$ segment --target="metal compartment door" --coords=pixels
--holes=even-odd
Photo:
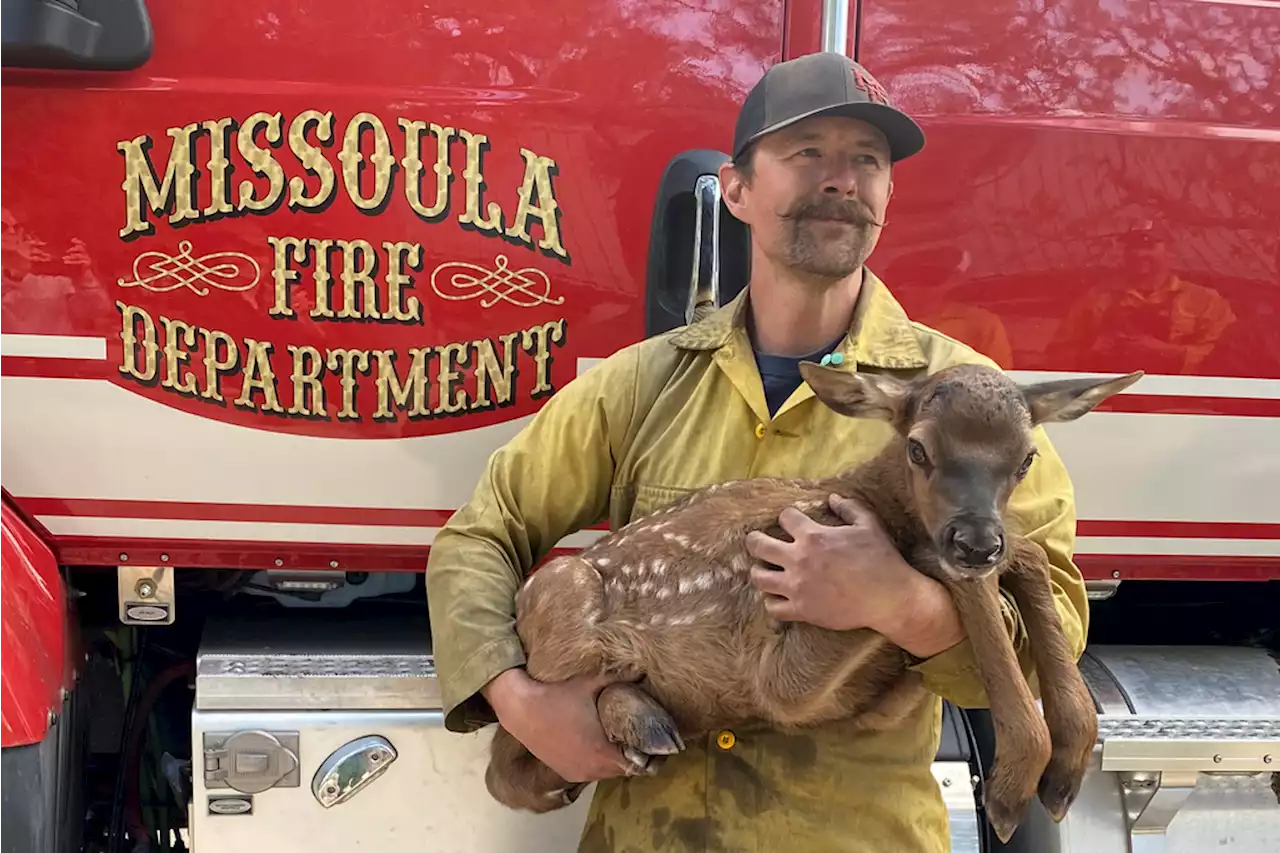
[[[193,845],[201,853],[241,853],[246,850],[270,850],[276,853],[349,853],[360,848],[390,853],[551,853],[576,849],[592,792],[588,789],[572,807],[542,816],[508,810],[489,797],[483,780],[492,728],[468,736],[446,732],[439,711],[294,711],[196,712],[193,716]],[[221,755],[205,756],[206,737],[216,744],[228,734],[258,732],[258,738],[242,737]],[[293,755],[281,755],[267,735]],[[346,747],[349,757],[345,767],[339,761]],[[324,800],[340,799],[327,807]]]

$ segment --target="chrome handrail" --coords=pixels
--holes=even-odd
[[[690,289],[685,321],[690,325],[719,307],[719,285],[720,263],[719,252],[720,196],[720,183],[716,175],[702,175],[697,181],[694,188],[695,208],[694,238]]]
[[[826,52],[836,52],[848,56],[849,30],[849,0],[823,0],[821,26],[821,51]]]

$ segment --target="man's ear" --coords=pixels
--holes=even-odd
[[[718,167],[718,175],[722,200],[731,213],[737,218],[741,218],[743,201],[742,197],[745,184],[742,174],[731,161],[727,161]]]
[[[1107,378],[1085,378],[1050,381],[1022,387],[1023,396],[1030,411],[1033,424],[1072,421],[1084,415],[1111,396],[1124,390],[1144,376],[1144,371],[1136,371],[1122,376]]]
[[[851,372],[810,362],[802,362],[799,366],[800,373],[819,399],[827,406],[838,413],[852,418],[873,418],[894,423],[898,421],[906,403],[910,388],[908,384],[888,376]]]

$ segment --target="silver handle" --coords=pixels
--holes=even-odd
[[[823,0],[821,30],[821,50],[825,52],[836,52],[848,56],[849,22],[849,0]]]
[[[719,307],[719,251],[720,185],[716,175],[702,175],[696,182],[694,192],[696,208],[691,283],[689,300],[686,310],[686,323],[693,323]]]

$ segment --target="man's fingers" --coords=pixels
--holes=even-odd
[[[864,521],[868,513],[865,507],[859,502],[833,493],[829,498],[829,504],[832,510],[844,521],[851,526]]]
[[[764,602],[765,609],[769,616],[780,622],[798,621],[796,617],[796,608],[793,602],[785,598],[777,597],[767,597]]]
[[[818,526],[814,521],[794,506],[788,506],[779,513],[779,525],[794,538],[799,538],[799,534],[811,527]]]
[[[777,565],[786,565],[789,543],[784,542],[760,531],[752,531],[745,537],[745,544],[748,552],[759,560]]]
[[[750,580],[755,587],[768,595],[786,597],[791,590],[791,585],[785,572],[758,567],[753,567],[750,571]]]

